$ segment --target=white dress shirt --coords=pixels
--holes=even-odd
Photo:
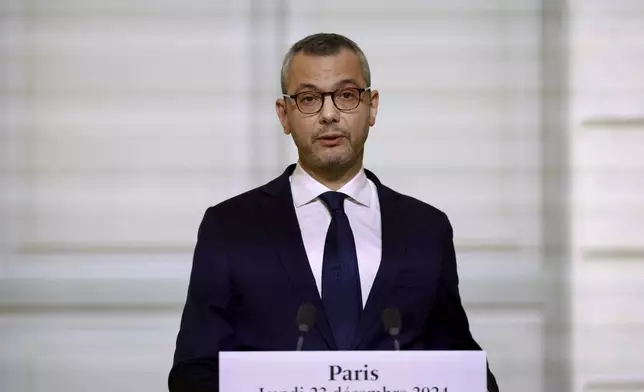
[[[358,174],[338,191],[350,196],[344,202],[345,209],[355,240],[362,295],[363,309],[366,303],[377,272],[380,264],[382,251],[381,226],[381,220],[379,200],[375,184],[368,178],[362,168]],[[327,231],[331,221],[331,215],[325,205],[319,200],[318,195],[331,190],[310,176],[298,163],[290,179],[294,204],[306,253],[318,288],[318,293],[322,294],[322,269],[324,249]]]

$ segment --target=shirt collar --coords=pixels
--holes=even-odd
[[[298,163],[295,168],[290,179],[293,199],[296,209],[313,201],[321,194],[332,190],[310,176]],[[368,185],[368,179],[363,168],[353,178],[337,191],[344,193],[351,199],[358,204],[366,207],[370,207],[372,194]]]

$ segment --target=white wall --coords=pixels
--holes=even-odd
[[[571,100],[569,120],[572,153],[573,259],[573,287],[574,385],[578,391],[644,391],[644,245],[644,3],[640,1],[619,0],[610,2],[598,1],[571,1],[570,41],[571,45],[570,60]]]
[[[2,121],[4,158],[2,180],[10,186],[3,191],[3,243],[0,267],[0,391],[154,391],[165,390],[198,225],[207,206],[247,189],[254,183],[252,153],[250,61],[250,2],[152,1],[68,1],[2,2],[1,60],[3,75]]]

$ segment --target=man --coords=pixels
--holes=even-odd
[[[373,173],[363,169],[364,146],[370,129],[375,123],[379,99],[378,91],[370,90],[370,72],[366,57],[356,44],[344,36],[333,34],[314,34],[296,43],[286,55],[282,70],[282,97],[274,104],[285,134],[292,136],[299,153],[298,162],[273,181],[208,209],[199,228],[186,304],[183,313],[169,385],[172,392],[216,391],[218,382],[217,352],[235,350],[294,350],[298,335],[294,320],[301,303],[312,303],[317,311],[317,321],[307,335],[303,350],[390,350],[393,343],[380,322],[383,309],[393,306],[400,311],[403,327],[399,337],[401,350],[481,350],[470,334],[467,318],[461,304],[451,226],[444,213],[427,204],[396,192],[382,184]],[[496,381],[488,369],[488,390],[497,391]]]

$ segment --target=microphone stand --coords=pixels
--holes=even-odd
[[[296,351],[301,351],[302,349],[303,344],[304,340],[304,336],[306,332],[307,331],[304,331],[300,330],[300,334],[298,338],[297,343]]]

